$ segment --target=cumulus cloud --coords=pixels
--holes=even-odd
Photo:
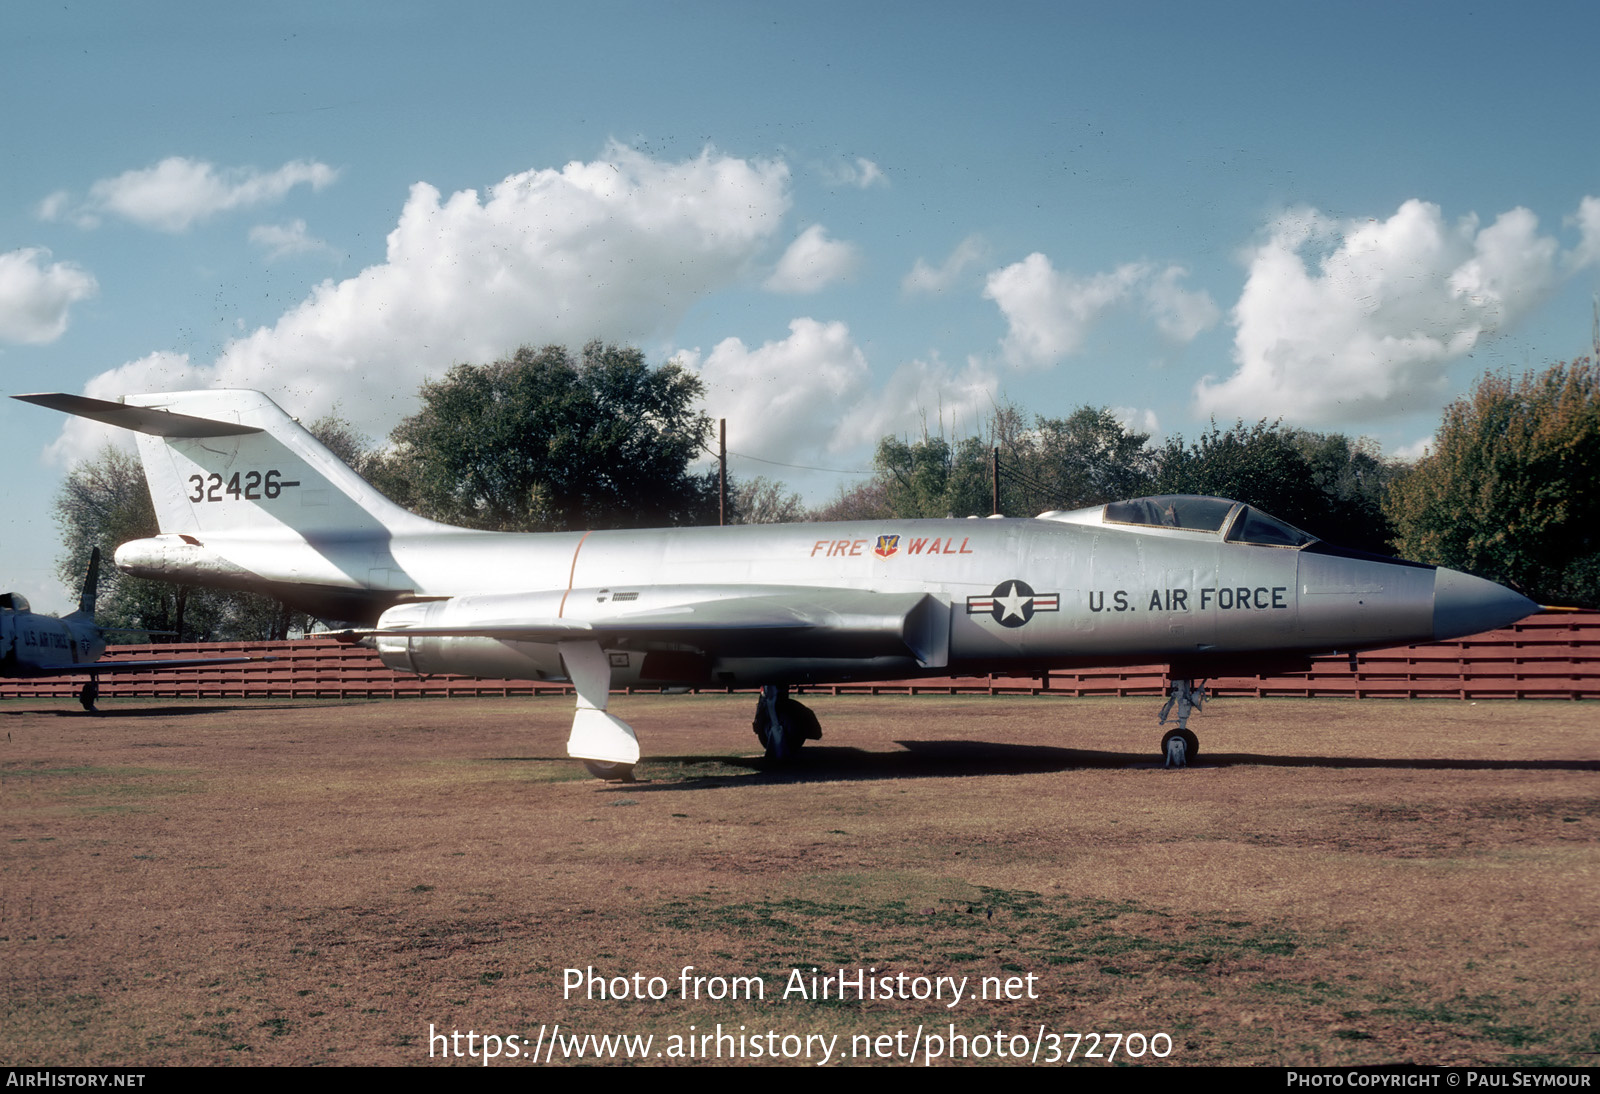
[[[1310,209],[1280,215],[1269,227],[1266,239],[1248,255],[1249,276],[1233,312],[1235,372],[1224,380],[1206,376],[1194,389],[1197,412],[1227,417],[1279,416],[1317,426],[1367,420],[1437,406],[1447,392],[1446,366],[1495,333],[1514,325],[1553,292],[1565,274],[1593,263],[1600,254],[1600,209],[1587,198],[1579,213],[1582,242],[1564,257],[1555,239],[1539,234],[1537,218],[1525,208],[1512,209],[1484,227],[1474,215],[1449,223],[1435,204],[1410,200],[1386,221],[1336,221]]]
[[[1148,434],[1153,438],[1159,438],[1161,434],[1159,420],[1154,410],[1147,408],[1139,408],[1127,406],[1117,406],[1110,409],[1113,416],[1128,432],[1140,432]]]
[[[1414,463],[1430,454],[1435,444],[1436,438],[1434,434],[1430,434],[1411,443],[1395,448],[1391,455],[1396,459],[1406,463]]]
[[[933,423],[964,429],[974,428],[994,406],[999,379],[974,360],[958,371],[937,359],[902,364],[883,385],[874,385],[867,360],[845,324],[798,317],[789,324],[789,337],[751,348],[738,338],[726,338],[703,357],[698,351],[682,351],[675,359],[698,373],[706,388],[704,407],[710,416],[727,420],[729,450],[776,463],[870,459],[871,448],[885,434],[916,433]]]
[[[1170,266],[1143,283],[1144,308],[1165,337],[1176,343],[1187,343],[1217,324],[1221,317],[1220,310],[1207,292],[1184,289],[1179,283],[1188,273],[1180,266]]]
[[[70,219],[85,227],[93,227],[106,215],[116,216],[150,229],[178,233],[221,212],[276,203],[297,185],[308,185],[317,191],[335,182],[339,171],[319,162],[294,160],[269,173],[250,167],[220,168],[210,163],[183,157],[170,157],[149,168],[127,171],[120,175],[93,183],[86,201],[75,205],[67,192],[54,192],[39,205],[39,215],[46,220]]]
[[[1586,267],[1600,261],[1600,198],[1589,196],[1581,200],[1578,211],[1568,219],[1569,223],[1577,227],[1580,233],[1580,243],[1569,256],[1569,266],[1574,269]]]
[[[957,370],[936,356],[929,360],[916,359],[899,366],[880,389],[853,403],[838,424],[833,443],[839,449],[855,444],[873,445],[886,434],[919,434],[926,428],[933,432],[945,428],[961,436],[975,431],[996,405],[999,378],[974,358]]]
[[[182,364],[183,385],[263,388],[293,413],[315,417],[335,406],[367,434],[381,437],[414,408],[419,382],[461,361],[488,362],[526,344],[580,345],[592,338],[628,342],[664,337],[701,296],[735,280],[778,230],[789,203],[787,168],[781,163],[754,162],[707,152],[684,162],[664,162],[616,145],[598,160],[510,175],[483,196],[472,190],[445,196],[425,182],[414,185],[388,241],[385,260],[341,281],[326,280],[273,324],[235,340],[209,365]],[[125,365],[117,393],[175,387],[179,380],[145,381],[143,371]]]
[[[790,244],[764,287],[773,292],[800,294],[818,291],[831,283],[848,278],[860,263],[859,251],[854,245],[829,238],[824,228],[818,223],[807,228]]]
[[[46,344],[58,338],[67,330],[70,305],[93,295],[98,288],[95,278],[74,264],[61,262],[49,263],[50,252],[43,248],[25,248],[0,254],[0,340],[31,344]]]
[[[946,259],[937,267],[932,266],[919,256],[912,269],[902,281],[902,290],[906,295],[943,293],[954,286],[964,271],[971,266],[983,262],[987,256],[988,247],[980,235],[970,235],[961,241]]]
[[[876,186],[887,187],[889,183],[887,178],[880,168],[872,161],[863,157],[858,157],[853,164],[824,166],[821,172],[827,181],[835,185],[846,185],[866,189]]]
[[[720,342],[702,359],[697,351],[683,351],[675,359],[698,373],[705,387],[704,407],[713,418],[727,418],[729,447],[745,455],[781,462],[817,456],[834,448],[840,406],[860,398],[866,390],[870,376],[868,363],[843,322],[820,322],[808,317],[791,320],[788,337],[752,348],[732,336]]]
[[[249,239],[251,243],[264,248],[268,261],[299,254],[314,253],[334,254],[333,248],[324,241],[310,235],[305,221],[298,218],[284,225],[257,225],[250,230]]]
[[[1110,272],[1083,277],[1056,270],[1046,255],[1036,252],[1020,262],[989,273],[983,295],[995,301],[1008,322],[1008,331],[1001,344],[1006,362],[1018,367],[1041,367],[1055,364],[1078,350],[1091,328],[1116,306],[1141,305],[1165,336],[1176,341],[1187,341],[1214,324],[1220,316],[1207,293],[1182,289],[1178,282],[1188,274],[1181,266],[1160,268],[1148,263],[1128,263]]]

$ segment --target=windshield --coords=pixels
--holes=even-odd
[[[1160,527],[1170,527],[1211,532],[1220,531],[1228,515],[1238,503],[1227,499],[1192,495],[1161,495],[1108,503],[1105,509],[1105,521]]]
[[[1230,499],[1195,495],[1160,495],[1107,503],[1103,516],[1106,522],[1181,529],[1217,533],[1227,529],[1225,540],[1232,543],[1297,548],[1317,541],[1315,537],[1257,509]]]
[[[1226,538],[1230,542],[1297,548],[1316,541],[1315,537],[1252,507],[1246,506],[1234,523]]]

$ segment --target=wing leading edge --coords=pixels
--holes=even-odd
[[[825,588],[803,588],[677,603],[672,606],[586,619],[567,617],[528,619],[483,618],[409,624],[394,616],[406,608],[391,610],[376,628],[346,632],[350,636],[400,638],[486,638],[506,642],[555,643],[592,640],[607,648],[639,650],[693,649],[710,656],[766,657],[770,656],[860,659],[912,656],[922,668],[940,668],[948,663],[949,606],[928,593],[887,593]]]

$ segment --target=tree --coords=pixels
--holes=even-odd
[[[1002,468],[1012,470],[1012,482],[1004,483],[1006,511],[1024,515],[1050,509],[1074,509],[1149,493],[1151,458],[1146,447],[1150,434],[1128,430],[1108,408],[1083,406],[1064,419],[1038,417],[1034,429],[1026,434],[1016,429],[1008,447],[1004,438],[1005,408],[996,415],[997,433],[1001,434]]]
[[[81,588],[91,551],[98,545],[108,557],[116,544],[157,534],[157,522],[139,458],[123,449],[108,445],[92,458],[73,466],[56,497],[56,517],[67,550],[58,564],[58,577],[70,589]],[[172,632],[158,637],[178,641],[269,637],[259,625],[260,606],[237,598],[250,596],[129,577],[107,564],[100,567],[96,617],[101,626],[139,631]]]
[[[392,431],[395,452],[368,469],[373,484],[399,502],[435,519],[481,529],[529,531],[716,523],[716,477],[690,474],[689,465],[704,449],[711,421],[694,407],[702,391],[698,378],[675,362],[649,369],[640,351],[594,341],[576,359],[560,346],[519,349],[512,357],[484,366],[458,365],[442,380],[421,387],[422,409]]]
[[[1431,451],[1391,489],[1385,510],[1396,528],[1395,544],[1407,557],[1476,573],[1512,586],[1539,600],[1600,607],[1600,366],[1585,358],[1515,378],[1491,374],[1481,377],[1470,394],[1448,405]]]
[[[1323,513],[1304,528],[1338,545],[1389,555],[1395,530],[1384,510],[1384,502],[1393,483],[1407,472],[1404,463],[1383,459],[1376,443],[1364,437],[1353,441],[1345,435],[1292,430],[1287,435],[1306,461],[1312,485],[1320,496]]]
[[[1036,418],[1030,429],[1018,407],[1001,404],[987,422],[983,433],[956,440],[926,435],[915,443],[886,436],[878,446],[875,462],[890,513],[903,517],[985,516],[994,511],[993,452],[999,449],[1000,475],[999,511],[1009,516],[1028,515],[1049,509],[1072,509],[1147,492],[1150,474],[1148,434],[1129,431],[1108,408],[1081,407],[1066,419]]]
[[[924,436],[920,441],[906,442],[890,436],[880,440],[874,462],[886,491],[887,504],[894,516],[905,518],[933,518],[989,514],[992,510],[992,495],[986,448],[981,439],[971,436],[953,444],[941,436]]]
[[[889,509],[885,485],[881,478],[875,477],[850,488],[840,487],[838,495],[833,501],[814,510],[809,515],[810,520],[827,522],[888,519],[894,515]]]
[[[1181,435],[1169,438],[1156,455],[1153,488],[1156,493],[1207,494],[1246,502],[1334,544],[1387,554],[1390,529],[1381,509],[1382,497],[1400,469],[1379,459],[1371,442],[1353,441],[1341,434],[1319,434],[1262,421],[1247,427],[1242,421],[1223,431],[1215,423],[1195,441],[1186,445]]]
[[[732,485],[730,490],[731,524],[750,524],[791,523],[807,520],[808,514],[799,494],[787,490],[783,483],[761,476]]]
[[[1157,493],[1214,495],[1246,502],[1303,528],[1305,520],[1317,518],[1319,493],[1308,489],[1311,468],[1288,434],[1277,424],[1263,420],[1247,428],[1242,421],[1223,431],[1215,423],[1195,441],[1186,445],[1181,434],[1170,437],[1157,454],[1154,488]]]
[[[68,589],[80,589],[92,550],[99,545],[107,555],[119,543],[156,534],[156,518],[138,457],[123,449],[108,444],[93,458],[79,462],[70,470],[57,494],[55,512],[66,550],[58,562],[57,576]],[[110,565],[100,570],[96,618],[108,626],[171,629],[170,585],[124,577]]]

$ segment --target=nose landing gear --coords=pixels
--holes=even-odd
[[[1178,728],[1168,731],[1162,738],[1162,754],[1167,767],[1185,767],[1198,757],[1198,740],[1195,734],[1186,727],[1191,714],[1202,709],[1205,698],[1204,680],[1197,681],[1189,678],[1171,678],[1169,697],[1159,713],[1158,725],[1165,725],[1169,715],[1176,705]]]

